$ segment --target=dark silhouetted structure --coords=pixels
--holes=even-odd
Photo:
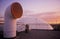
[[[25,29],[25,33],[28,33],[29,31],[29,26],[30,25],[26,24]]]

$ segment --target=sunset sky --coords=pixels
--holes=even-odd
[[[17,1],[17,2],[20,2],[23,8],[24,15],[34,15],[34,14],[46,13],[46,12],[60,12],[60,0],[0,0],[0,16],[4,16],[4,12],[7,6],[13,2],[16,2]],[[56,14],[55,16],[57,16]],[[52,16],[53,17],[53,15]],[[57,14],[58,14],[58,13]],[[59,16],[60,17],[60,16]],[[60,19],[60,18],[59,19]]]

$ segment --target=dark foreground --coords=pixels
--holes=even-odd
[[[17,34],[16,38],[13,39],[60,39],[60,31],[56,31],[44,30],[38,30],[34,29],[36,30],[32,30],[28,33],[23,32],[17,33]],[[2,35],[2,33],[0,33],[0,39],[4,39]]]

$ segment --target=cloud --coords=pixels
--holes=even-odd
[[[60,23],[60,13],[56,12],[49,12],[47,13],[42,13],[37,15],[38,18],[42,18],[43,19],[49,23],[56,23],[57,20],[57,23]]]
[[[34,11],[29,10],[25,10],[23,14],[24,16],[28,16],[36,14]]]

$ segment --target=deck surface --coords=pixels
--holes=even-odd
[[[17,34],[16,38],[13,39],[60,39],[60,31],[56,31],[44,30],[38,30],[36,29],[34,30],[29,31],[29,33],[22,32],[18,33]],[[1,32],[0,35],[0,39],[3,39],[2,34]]]

